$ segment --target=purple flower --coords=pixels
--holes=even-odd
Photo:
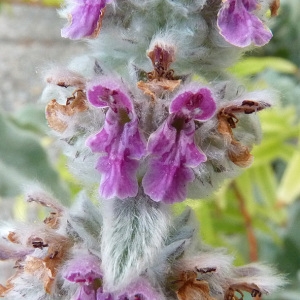
[[[77,0],[73,1],[70,1],[70,5],[66,9],[68,14],[69,22],[61,31],[61,36],[72,39],[89,38],[95,38],[98,34],[101,28],[102,18],[104,13],[104,9],[106,5],[111,0]]]
[[[115,298],[109,293],[103,293],[99,290],[97,291],[96,300],[114,300]]]
[[[205,121],[212,117],[216,109],[216,105],[209,89],[192,87],[191,90],[187,90],[178,94],[172,102],[169,109],[170,114],[166,121],[149,137],[148,146],[148,150],[150,157],[148,169],[143,179],[143,185],[145,193],[151,197],[154,201],[162,201],[169,203],[182,201],[186,198],[187,192],[187,184],[194,180],[194,173],[192,169],[196,167],[201,163],[206,161],[206,156],[197,146],[194,140],[195,128],[195,124],[194,120]]]
[[[269,28],[267,28],[263,22],[254,14],[256,9],[258,9],[259,5],[257,0],[225,0],[222,7],[219,12],[218,17],[217,23],[220,30],[220,34],[225,38],[225,40],[234,45],[240,47],[247,47],[252,43],[258,46],[262,46],[269,42],[272,37],[272,34]]]
[[[100,269],[100,260],[96,256],[89,254],[80,254],[75,257],[69,261],[63,271],[63,277],[67,280],[71,282],[78,283],[79,287],[76,293],[73,297],[73,300],[112,300],[111,296],[107,293],[103,293],[102,284],[102,273]]]
[[[116,295],[115,299],[118,300],[160,300],[165,299],[158,291],[154,289],[146,279],[141,278],[135,282],[129,285],[126,289],[127,290],[120,293],[120,294]]]
[[[90,102],[94,105],[100,107],[110,107],[106,113],[105,122],[101,131],[88,139],[87,144],[93,152],[98,152],[102,153],[97,164],[97,169],[102,175],[100,185],[100,195],[108,199],[116,196],[121,199],[137,195],[138,189],[138,184],[136,175],[139,164],[138,160],[145,156],[146,144],[138,128],[138,121],[130,97],[122,85],[111,79],[104,78],[100,78],[96,83],[92,83],[88,88],[87,96]]]

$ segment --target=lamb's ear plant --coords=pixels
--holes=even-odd
[[[275,16],[279,6],[278,0],[70,0],[59,13],[69,19],[62,31],[62,37],[76,40],[83,39],[90,45],[86,56],[75,58],[65,67],[56,66],[46,71],[44,76],[47,84],[41,99],[46,102],[46,117],[52,132],[68,159],[68,167],[79,179],[83,188],[71,208],[64,207],[51,195],[41,190],[31,189],[27,194],[27,200],[49,208],[50,214],[43,223],[25,226],[16,224],[5,227],[0,245],[0,259],[16,259],[16,272],[0,289],[0,295],[6,299],[149,300],[169,299],[182,300],[243,299],[245,292],[258,299],[283,285],[284,280],[272,267],[259,263],[235,267],[231,256],[223,249],[215,249],[202,243],[197,233],[198,227],[193,211],[187,208],[181,215],[172,215],[172,204],[184,201],[188,198],[200,201],[218,189],[226,179],[235,177],[253,163],[252,146],[262,140],[258,112],[270,108],[276,100],[276,94],[268,90],[248,91],[226,71],[246,52],[267,44],[273,35],[267,26],[269,16]],[[94,204],[89,198],[97,198],[99,205]]]

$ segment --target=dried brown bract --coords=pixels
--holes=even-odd
[[[9,291],[14,288],[14,285],[10,282],[16,277],[14,276],[12,277],[7,281],[5,286],[4,286],[0,284],[0,297],[4,297],[8,291],[9,293]]]
[[[69,239],[52,231],[41,233],[41,236],[32,236],[27,239],[27,244],[33,248],[38,248],[42,250],[47,247],[45,254],[38,257],[35,257],[29,254],[17,260],[14,268],[17,269],[16,273],[8,279],[5,286],[0,285],[0,297],[5,296],[10,290],[14,288],[14,281],[24,274],[28,273],[38,278],[43,282],[44,288],[47,293],[51,293],[55,278],[59,269],[67,258],[69,253],[69,251],[73,244],[73,242]]]
[[[147,82],[139,81],[137,84],[138,88],[142,90],[145,94],[150,96],[153,102],[154,101],[155,101],[157,95],[161,94],[165,91],[171,92],[175,90],[180,84],[181,80],[170,80],[164,79],[160,80],[154,79],[154,80]]]
[[[47,83],[58,85],[58,86],[66,88],[72,86],[70,87],[74,87],[77,89],[84,90],[85,88],[86,83],[86,79],[81,75],[75,72],[68,70],[57,68],[50,70],[45,79]]]
[[[51,213],[49,217],[44,220],[45,226],[38,227],[31,235],[29,235],[17,231],[12,231],[8,233],[6,240],[14,244],[19,244],[20,249],[14,250],[13,248],[7,257],[11,259],[17,259],[15,265],[16,273],[6,281],[5,286],[0,285],[0,297],[4,296],[12,290],[17,281],[24,275],[28,274],[42,281],[46,293],[51,293],[56,279],[56,275],[67,259],[69,255],[70,250],[74,243],[74,241],[68,237],[57,233],[56,229],[59,229],[60,224],[59,220],[63,216],[65,208],[49,195],[41,192],[36,192],[27,196],[27,202],[35,202],[45,207],[53,209],[55,212]],[[6,249],[2,247],[2,251]]]
[[[271,16],[273,17],[278,15],[278,11],[280,7],[280,0],[273,0],[275,1],[271,2],[270,6]]]
[[[20,243],[20,242],[19,238],[16,232],[14,232],[10,231],[7,237],[8,240],[13,243],[18,243],[16,244]]]
[[[181,81],[179,78],[174,76],[174,70],[169,68],[174,60],[175,54],[174,48],[170,47],[162,47],[158,45],[155,45],[154,49],[148,52],[148,57],[151,59],[154,70],[152,72],[146,73],[146,81],[138,81],[137,85],[145,94],[150,96],[153,102],[155,100],[157,95],[159,95],[166,91],[171,92],[180,85]]]
[[[70,240],[60,235],[57,234],[50,237],[47,241],[48,251],[44,258],[35,257],[31,256],[27,256],[26,260],[24,262],[24,272],[29,273],[33,275],[37,276],[43,281],[45,291],[50,294],[55,280],[55,278],[59,269],[67,258],[69,253],[69,249],[73,246]]]
[[[100,10],[99,18],[97,24],[97,25],[94,31],[88,38],[94,39],[95,38],[98,36],[101,30],[102,26],[102,22],[104,17],[105,11],[105,7]]]
[[[88,108],[86,101],[86,93],[81,90],[77,90],[73,93],[72,97],[68,98],[65,105],[61,105],[54,99],[47,105],[46,110],[46,118],[50,127],[55,130],[61,132],[65,131],[68,126],[65,116],[68,117],[72,116],[80,112],[86,111]]]
[[[30,195],[28,195],[27,200],[27,202],[35,202],[45,207],[53,209],[55,211],[50,212],[49,216],[43,221],[49,228],[54,229],[58,229],[60,225],[60,220],[63,215],[64,211],[64,207],[57,202],[57,201],[53,199],[49,196],[45,194],[35,194],[34,196]]]
[[[179,287],[176,293],[177,295],[178,300],[189,300],[193,299],[210,300],[215,300],[215,298],[211,297],[210,294],[210,289],[208,284],[206,281],[197,279],[197,273],[192,271],[186,271],[181,274],[181,278],[177,282],[179,286]]]
[[[153,50],[148,53],[148,57],[151,59],[154,69],[152,72],[148,73],[148,78],[149,80],[166,78],[166,79],[173,80],[174,71],[170,68],[170,66],[174,60],[175,56],[175,51],[172,47],[168,47],[164,48],[158,45],[156,45]]]
[[[261,294],[260,290],[256,284],[240,283],[236,284],[232,284],[227,290],[224,297],[224,300],[242,300],[244,299],[244,295],[242,291],[245,291],[251,294],[252,297],[261,297],[262,293]],[[239,295],[238,297],[236,294],[237,292]]]
[[[32,237],[31,240],[32,247],[41,249],[41,251],[44,247],[48,247],[48,244],[45,244],[42,238],[38,237]]]
[[[230,145],[228,151],[228,156],[231,161],[235,164],[240,167],[245,167],[249,166],[252,162],[253,158],[248,147],[236,140],[233,134],[233,130],[236,126],[239,120],[236,116],[236,113],[240,113],[249,114],[259,111],[265,108],[271,106],[264,102],[258,102],[250,100],[245,100],[239,105],[233,105],[222,108],[218,113],[217,116],[219,122],[218,125],[218,132],[223,135]]]
[[[43,221],[48,227],[54,229],[58,229],[60,224],[60,218],[62,215],[58,212],[50,212],[49,216]]]

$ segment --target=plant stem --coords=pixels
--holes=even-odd
[[[249,258],[251,262],[254,262],[258,260],[258,249],[257,240],[255,235],[253,226],[252,222],[252,218],[247,209],[245,202],[245,200],[242,194],[236,184],[234,180],[231,185],[238,201],[240,210],[244,219],[249,247]]]

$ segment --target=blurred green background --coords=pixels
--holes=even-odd
[[[271,26],[274,37],[268,45],[250,53],[229,70],[235,76],[250,90],[266,88],[277,90],[282,100],[273,108],[259,113],[262,122],[263,142],[251,151],[255,158],[253,165],[234,180],[227,181],[217,193],[205,201],[187,201],[187,204],[194,208],[201,223],[200,232],[204,242],[213,246],[225,247],[236,256],[237,265],[259,260],[270,263],[287,276],[289,283],[285,289],[275,295],[263,298],[277,300],[300,300],[300,139],[300,4],[299,0],[282,0],[278,18],[272,20]],[[80,188],[79,184],[67,171],[65,157],[55,154],[56,159],[50,154],[52,141],[47,135],[46,123],[43,114],[43,108],[24,105],[15,111],[7,113],[0,107],[0,197],[1,207],[5,208],[7,201],[15,201],[11,209],[11,216],[16,219],[25,220],[29,216],[21,195],[22,182],[38,178],[47,188],[52,189],[65,204],[71,201]],[[44,0],[30,1],[15,0],[1,2],[0,19],[4,11],[4,6],[27,2],[27,5],[45,5],[54,8],[59,5],[59,0]],[[174,207],[178,211],[183,210],[183,204],[179,204]]]

